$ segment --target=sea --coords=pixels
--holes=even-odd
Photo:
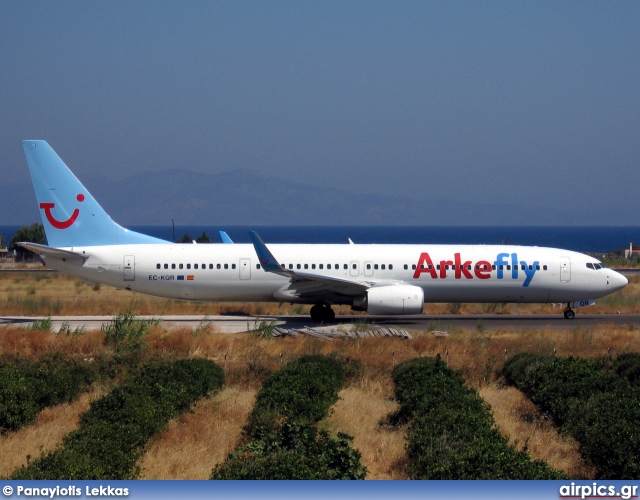
[[[186,225],[166,226],[129,226],[129,229],[170,241],[182,238],[186,233],[194,240],[205,232],[213,242],[221,242],[218,230],[224,230],[235,243],[250,243],[248,230],[256,230],[266,243],[347,243],[350,238],[355,244],[387,244],[391,243],[414,244],[510,244],[526,246],[541,246],[593,253],[606,253],[629,247],[630,243],[640,244],[640,227],[624,226],[617,227],[561,226],[362,226],[215,226],[195,225]],[[0,232],[8,243],[21,226],[0,226]]]

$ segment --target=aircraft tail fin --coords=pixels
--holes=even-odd
[[[45,140],[24,140],[23,147],[40,211],[48,243],[51,247],[63,247],[128,244],[165,243],[165,241],[126,229],[115,223],[48,144]]]

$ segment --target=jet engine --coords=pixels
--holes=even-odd
[[[352,310],[363,311],[375,315],[404,315],[421,314],[424,306],[424,293],[421,287],[410,285],[391,285],[371,288],[364,294],[353,298]]]

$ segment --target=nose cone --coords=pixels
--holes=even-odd
[[[615,271],[611,270],[610,271],[607,277],[608,284],[608,288],[613,292],[621,289],[625,287],[628,283],[628,279],[623,275]]]

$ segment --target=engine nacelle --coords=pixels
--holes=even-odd
[[[365,294],[355,297],[352,304],[352,309],[360,311],[365,311],[370,314],[379,315],[405,315],[422,314],[424,303],[424,291],[419,287],[411,285],[390,285],[385,286],[370,288]]]

